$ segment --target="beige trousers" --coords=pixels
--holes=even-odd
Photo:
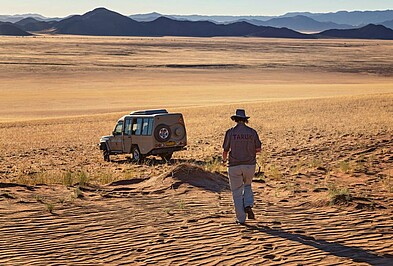
[[[249,206],[253,207],[254,201],[253,192],[251,186],[252,180],[254,176],[256,165],[240,165],[238,166],[232,166],[228,168],[229,181],[233,199],[237,221],[244,223],[246,218],[246,214],[245,213],[244,208]]]

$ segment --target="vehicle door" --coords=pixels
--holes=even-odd
[[[138,145],[139,149],[141,139],[140,139],[142,132],[142,126],[143,118],[133,118],[132,125],[132,133],[131,131],[133,143],[134,144]]]
[[[113,132],[113,137],[110,142],[110,147],[111,151],[122,152],[123,132],[123,125],[124,121],[123,120],[119,120]]]
[[[129,153],[131,152],[132,138],[132,118],[125,118],[124,125],[124,131],[122,141],[122,147],[123,153]]]

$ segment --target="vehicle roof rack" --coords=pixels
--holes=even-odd
[[[131,112],[130,115],[147,115],[162,114],[166,114],[169,112],[165,109],[153,109],[151,110],[142,110]]]

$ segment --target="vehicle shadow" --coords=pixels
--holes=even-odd
[[[380,266],[381,265],[393,265],[393,255],[387,254],[382,256],[358,247],[354,247],[346,246],[342,244],[333,242],[329,242],[321,239],[316,239],[312,236],[308,236],[296,233],[292,233],[286,232],[282,230],[273,229],[267,226],[251,225],[244,225],[250,230],[256,231],[271,235],[271,236],[278,237],[292,241],[294,241],[304,245],[308,245],[338,257],[347,258],[352,259],[352,261],[360,263],[360,262],[367,263],[370,265]]]

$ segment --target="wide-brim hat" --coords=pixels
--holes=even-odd
[[[231,118],[233,120],[236,118],[248,119],[250,118],[248,115],[247,117],[244,109],[237,109],[235,115],[232,115]]]

